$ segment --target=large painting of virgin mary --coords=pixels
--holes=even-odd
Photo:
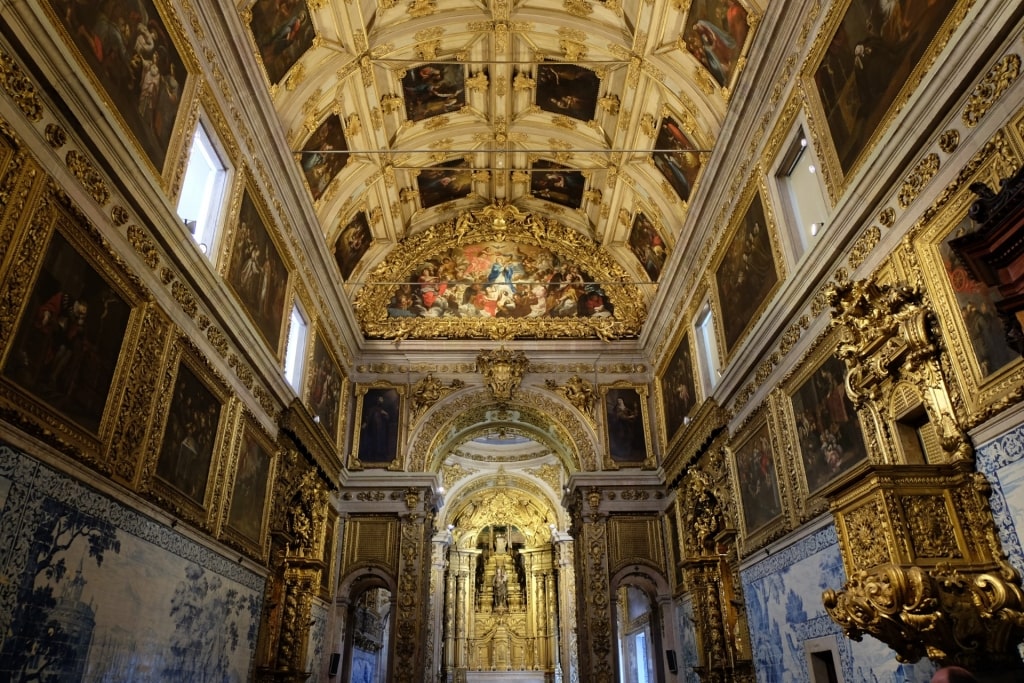
[[[247,190],[243,196],[239,217],[239,221],[231,254],[227,279],[275,354],[280,342],[288,273],[256,205]]]
[[[103,89],[114,107],[155,168],[162,171],[188,73],[164,21],[151,0],[107,0],[97,3],[47,0],[52,14],[75,43],[81,57]]]
[[[908,0],[852,0],[840,22],[814,74],[814,82],[843,173],[849,172],[928,49],[957,0],[932,0],[928,2],[912,2]]]
[[[845,387],[845,366],[837,357],[831,356],[799,387],[792,397],[792,401],[802,463],[809,492],[813,493],[833,479],[867,457],[863,436],[854,406],[847,395]]]
[[[671,117],[664,117],[655,143],[658,150],[652,154],[655,165],[661,172],[682,201],[688,201],[700,170],[700,157],[695,145]]]
[[[760,195],[755,191],[752,201],[729,242],[715,274],[717,288],[721,309],[726,351],[731,351],[779,280],[775,262],[769,229]]]
[[[131,313],[129,305],[59,232],[54,232],[29,298],[3,368],[3,375],[19,387],[91,433],[98,433]]]
[[[315,36],[315,29],[305,0],[257,0],[251,9],[252,19],[250,27],[271,84],[277,84],[308,49],[312,47]]]

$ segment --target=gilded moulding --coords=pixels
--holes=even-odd
[[[400,241],[389,257],[367,276],[368,284],[355,297],[355,310],[365,335],[372,338],[399,339],[460,338],[511,339],[596,338],[607,340],[637,336],[646,317],[645,297],[622,267],[593,240],[560,223],[535,216],[508,205],[491,205],[479,211],[467,212]],[[554,263],[548,269],[567,278],[562,285],[572,285],[571,277],[587,273],[576,284],[578,303],[565,302],[565,315],[556,315],[554,310],[531,316],[523,310],[503,317],[488,308],[489,300],[499,296],[503,287],[510,298],[525,293],[521,276],[508,276],[505,280],[488,282],[488,270],[498,266],[497,258],[508,258],[497,253],[477,275],[476,282],[463,282],[464,278],[446,279],[441,272],[446,261],[469,252],[481,257],[488,246],[495,252],[505,250],[519,255],[526,250]],[[447,313],[439,314],[436,306],[425,305],[417,314],[399,301],[403,292],[423,296],[428,286],[432,286],[434,300],[459,296]],[[495,291],[480,291],[479,315],[466,315],[474,299],[461,290],[474,286]],[[554,281],[542,281],[544,266],[537,275],[536,264],[534,276],[527,276],[530,285],[551,285]],[[513,266],[523,270],[521,262],[507,262],[510,272]],[[410,282],[411,274],[418,274],[416,283]],[[583,307],[593,297],[594,306]]]

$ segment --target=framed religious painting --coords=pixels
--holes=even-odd
[[[162,174],[177,134],[176,124],[182,103],[191,100],[189,72],[182,54],[178,47],[181,42],[182,28],[179,17],[173,13],[165,14],[154,0],[108,0],[100,6],[95,3],[67,2],[63,0],[40,0],[50,19],[73,49],[73,53],[115,117],[141,150],[158,175]]]
[[[471,193],[473,185],[473,171],[466,157],[440,163],[435,166],[421,169],[417,172],[416,179],[422,208],[426,209],[434,206],[466,197]]]
[[[275,456],[273,442],[252,416],[246,412],[237,419],[233,446],[231,450],[230,469],[227,474],[228,500],[221,530],[222,537],[244,550],[261,562],[266,556],[269,515],[275,468]]]
[[[786,523],[782,484],[778,472],[776,441],[769,426],[767,411],[762,409],[748,421],[730,441],[729,450],[731,456],[729,460],[734,489],[739,499],[740,525],[745,549],[752,549],[773,538],[785,528]]]
[[[418,122],[431,117],[458,111],[466,105],[465,64],[449,62],[424,64],[408,69],[402,78],[402,86],[408,121]]]
[[[318,201],[324,194],[329,184],[347,163],[349,158],[348,145],[340,116],[336,113],[331,113],[322,122],[303,145],[299,154],[300,166],[314,202]]]
[[[400,451],[404,427],[404,387],[377,383],[370,385],[358,385],[355,390],[355,414],[356,418],[350,462],[350,468],[357,469],[368,467],[397,469],[401,468]]]
[[[701,152],[692,135],[683,131],[679,123],[670,116],[665,116],[661,121],[655,144],[656,152],[652,153],[652,160],[681,202],[688,202],[695,186],[701,169]]]
[[[322,329],[318,329],[312,344],[306,373],[306,402],[313,416],[318,419],[320,427],[326,432],[331,444],[337,444],[343,395],[345,390],[345,380],[338,363],[327,343]]]
[[[664,426],[664,441],[667,452],[678,436],[698,401],[691,336],[687,331],[683,333],[658,379],[659,394],[661,399],[662,417],[661,421]]]
[[[668,245],[663,233],[663,228],[656,224],[642,211],[637,211],[627,241],[629,248],[640,263],[651,282],[656,283],[659,279],[669,252]]]
[[[799,512],[804,519],[823,512],[829,507],[821,492],[829,484],[867,459],[868,455],[860,420],[845,388],[846,365],[833,353],[839,340],[836,332],[829,332],[819,339],[793,372],[783,382],[783,431],[789,446],[787,451],[798,456],[797,467],[793,468]]]
[[[586,179],[582,172],[549,160],[539,159],[533,163],[530,175],[530,194],[537,199],[543,199],[573,209],[581,208]]]
[[[543,62],[537,66],[536,79],[536,106],[544,111],[573,118],[586,122],[595,120],[601,79],[594,71],[575,64],[556,62]]]
[[[242,189],[236,223],[224,241],[231,245],[226,266],[225,278],[257,329],[266,341],[275,357],[280,358],[283,352],[283,331],[288,290],[289,271],[269,226],[273,223],[265,218],[266,212],[248,183]]]
[[[68,201],[46,193],[29,197],[23,210],[29,217],[10,243],[9,267],[0,286],[6,294],[0,308],[4,324],[0,326],[0,397],[5,405],[16,406],[21,419],[35,424],[35,431],[54,435],[59,442],[72,445],[84,460],[98,460],[115,427],[117,399],[125,389],[126,359],[138,341],[144,311],[142,284],[122,267],[94,226]],[[45,211],[32,203],[47,201]]]
[[[209,528],[211,513],[216,510],[221,493],[216,486],[219,459],[226,450],[228,435],[224,426],[230,422],[228,414],[229,391],[225,382],[189,342],[181,340],[172,360],[173,373],[168,373],[160,393],[156,414],[163,417],[163,423],[156,428],[157,439],[152,441],[148,457],[149,464],[144,469],[149,479],[143,482],[143,489],[152,493],[159,503],[178,516],[200,527]]]
[[[967,213],[977,197],[968,187],[975,182],[983,182],[991,188],[999,188],[1000,174],[1010,174],[1010,165],[997,159],[995,151],[973,177],[964,181],[957,192],[939,210],[928,212],[930,217],[913,242],[949,354],[956,379],[961,388],[970,421],[979,418],[996,406],[1011,403],[1021,394],[1024,383],[1024,361],[1007,340],[1003,322],[995,307],[1002,298],[997,288],[985,285],[951,244],[954,240],[977,230],[977,226]],[[1024,316],[1017,314],[1016,325],[1024,325]]]
[[[784,277],[783,262],[771,213],[756,180],[750,183],[734,215],[727,235],[713,267],[716,295],[722,329],[721,342],[726,360],[731,356],[744,336],[753,326]],[[758,170],[753,177],[757,178],[763,175]]]
[[[679,47],[689,52],[697,61],[704,72],[711,77],[716,85],[722,88],[728,88],[738,73],[748,46],[748,39],[752,38],[751,26],[756,23],[756,16],[751,16],[745,4],[739,0],[703,0],[689,3],[684,28],[678,40]]]
[[[968,0],[933,0],[929,2],[879,2],[875,0],[847,0],[833,4],[803,70],[802,78],[809,102],[809,115],[816,139],[827,143],[820,146],[830,150],[825,163],[826,179],[835,200],[840,188],[872,150],[895,116],[917,88],[938,54],[943,49],[972,3]]]
[[[306,0],[255,0],[250,9],[251,18],[250,27],[259,56],[264,66],[271,85],[277,84],[299,60],[305,52],[313,47],[316,32]]]
[[[648,392],[646,385],[634,385],[622,382],[600,387],[604,403],[606,450],[605,466],[612,469],[632,466],[650,468],[654,467],[654,457],[649,435],[649,421],[647,405]]]
[[[373,242],[373,237],[365,211],[359,211],[342,228],[334,244],[334,253],[335,259],[344,280],[349,280],[357,266]]]

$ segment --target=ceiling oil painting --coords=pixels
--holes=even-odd
[[[252,35],[254,57],[260,62],[323,234],[367,341],[402,339],[631,339],[639,337],[673,253],[666,245],[687,242],[677,234],[724,119],[730,96],[764,6],[751,0],[693,0],[651,5],[635,2],[459,0],[448,2],[257,0],[240,12]]]

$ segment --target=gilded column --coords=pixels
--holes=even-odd
[[[399,564],[396,600],[394,662],[392,680],[401,683],[419,683],[423,660],[427,655],[428,616],[426,595],[430,587],[431,564],[429,551],[434,511],[434,494],[429,488],[412,487],[405,491],[405,502],[408,512],[401,517],[399,533]]]
[[[612,611],[609,569],[609,540],[607,515],[600,511],[602,494],[598,488],[591,487],[584,491],[576,489],[572,502],[573,524],[572,534],[576,539],[576,561],[579,584],[577,591],[579,616],[581,627],[578,633],[579,643],[579,666],[588,683],[611,683],[616,680],[615,651],[612,634]]]
[[[556,672],[559,676],[558,680],[564,677],[571,683],[579,683],[577,630],[576,589],[574,547],[572,539],[567,535],[557,532],[553,536],[557,561],[559,590],[558,591],[559,639],[561,646],[557,654]]]
[[[447,573],[445,608],[445,662],[446,678],[449,683],[454,680],[454,670],[457,663],[457,647],[456,643],[457,629],[457,589],[456,585],[458,573],[458,552],[453,548],[449,548],[449,561]]]
[[[424,663],[424,681],[434,681],[444,668],[442,657],[443,634],[447,633],[443,627],[445,614],[444,588],[445,584],[445,570],[447,562],[447,550],[451,541],[451,533],[446,530],[435,535],[432,542],[432,558],[430,582],[428,615],[429,614],[427,641],[431,648]]]
[[[555,668],[554,664],[557,660],[557,622],[555,580],[552,570],[548,570],[545,574],[545,600],[542,604],[545,608],[545,620],[546,636],[544,668],[548,670]]]

